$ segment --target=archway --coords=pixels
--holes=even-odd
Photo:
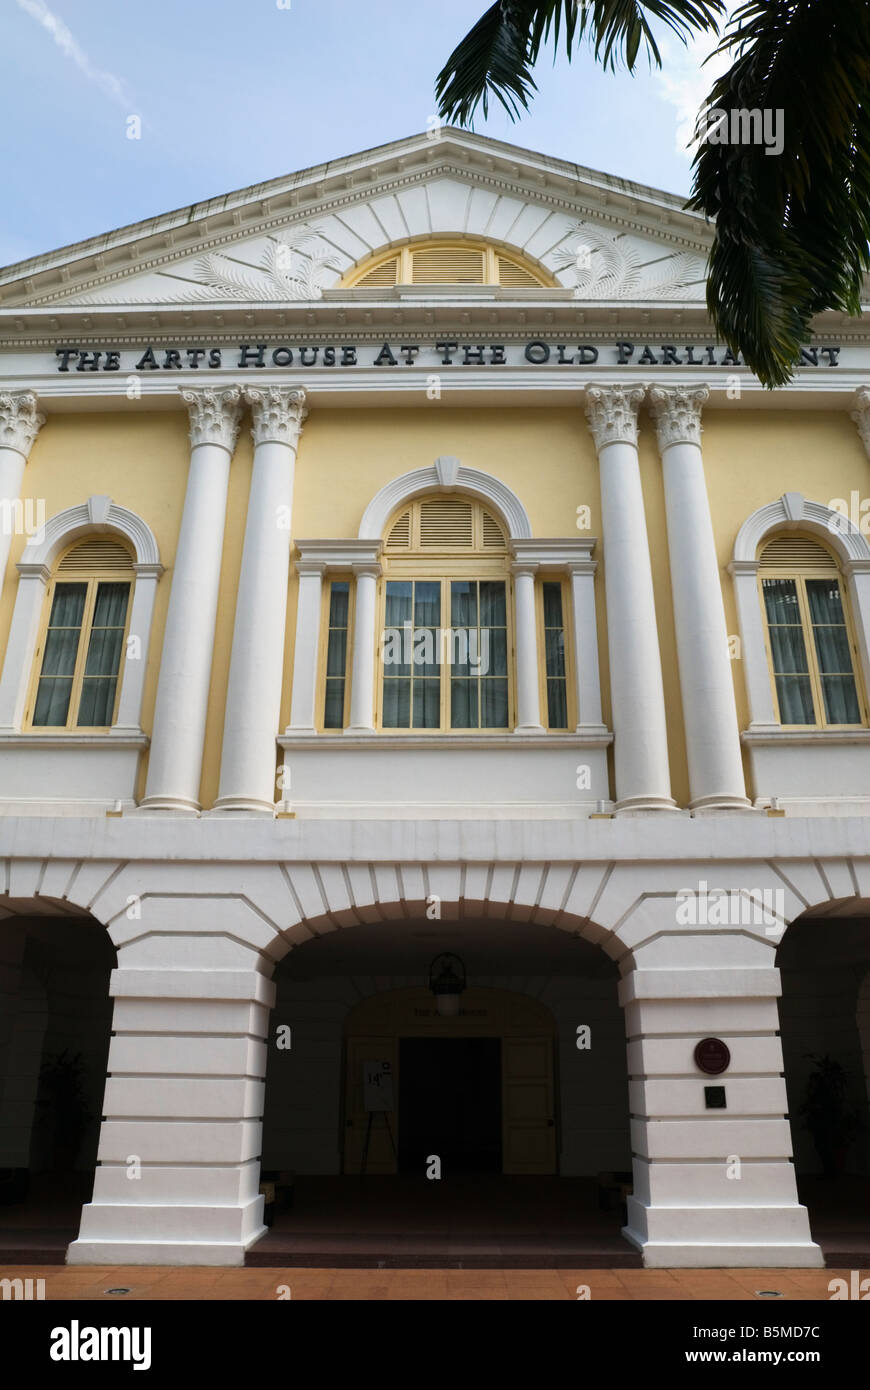
[[[860,899],[835,901],[807,911],[790,926],[776,954],[782,982],[780,1023],[795,1167],[800,1199],[808,1208],[813,1237],[823,1249],[828,1267],[870,1262],[870,1105],[868,1101],[870,1046],[867,1003],[870,991],[870,903]]]
[[[267,1205],[274,1199],[271,1231],[247,1253],[248,1264],[334,1261],[388,1266],[392,1263],[570,1265],[579,1260],[640,1266],[640,1255],[620,1236],[632,1167],[624,1022],[617,995],[619,973],[611,958],[578,933],[509,918],[509,910],[490,906],[488,915],[450,921],[398,918],[325,933],[291,951],[278,966],[266,1079],[262,1169]],[[446,950],[462,957],[468,981],[455,1016],[439,1016],[427,979],[431,960]],[[385,1065],[393,1087],[387,1111],[369,1108],[365,1072]]]
[[[86,912],[58,900],[0,898],[0,1258],[9,1263],[63,1263],[68,1245],[78,1234],[82,1204],[90,1200],[96,1166],[112,1018],[109,978],[117,957],[105,928]]]

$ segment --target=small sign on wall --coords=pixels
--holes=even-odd
[[[392,1066],[391,1061],[363,1061],[364,1108],[366,1112],[390,1112],[394,1109]]]
[[[725,1042],[718,1038],[708,1037],[698,1043],[694,1051],[694,1061],[699,1070],[708,1075],[719,1076],[728,1069],[731,1060],[730,1051]]]

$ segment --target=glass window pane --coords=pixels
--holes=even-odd
[[[327,677],[345,676],[346,672],[347,633],[345,629],[334,629],[329,631],[327,651]]]
[[[485,679],[480,682],[482,707],[481,714],[481,727],[488,728],[508,728],[508,683],[506,679]]]
[[[73,676],[80,638],[80,628],[55,628],[47,630],[46,641],[41,674],[48,676],[52,675]]]
[[[440,680],[427,679],[425,680],[415,680],[413,692],[413,728],[428,728],[432,729],[440,727]]]
[[[808,676],[776,676],[776,683],[781,723],[796,725],[816,723],[810,680]]]
[[[85,666],[85,676],[117,676],[120,666],[124,634],[124,628],[92,629]]]
[[[478,711],[478,682],[473,680],[451,679],[451,725],[455,728],[479,728]]]
[[[774,669],[775,674],[803,673],[809,670],[803,632],[801,627],[770,626],[769,630]]]
[[[116,583],[99,583],[92,622],[92,627],[117,627],[124,628],[126,622],[127,606],[130,589],[129,584],[120,582]]]
[[[62,727],[66,725],[72,685],[71,679],[57,679],[49,678],[39,680],[33,720],[33,725],[37,727]]]
[[[543,588],[544,624],[545,628],[563,628],[562,591],[561,583],[545,582]]]
[[[843,624],[845,620],[839,583],[836,579],[807,579],[806,585],[812,622],[816,624]]]
[[[480,581],[480,625],[484,627],[506,627],[506,586],[504,582],[496,581]]]
[[[850,675],[824,675],[822,681],[826,718],[829,724],[845,724],[849,725],[862,724],[861,715],[854,678]]]
[[[440,582],[424,581],[416,581],[414,588],[414,622],[417,627],[435,627],[440,625],[441,589]]]
[[[768,623],[789,623],[801,625],[796,581],[789,579],[763,579],[762,586]]]
[[[383,693],[383,726],[389,728],[410,728],[410,692],[411,684],[410,680],[392,679],[385,679]]]
[[[344,679],[327,679],[326,683],[324,727],[328,729],[343,728],[345,686]]]
[[[438,676],[440,671],[439,660],[439,629],[418,627],[414,630],[413,643],[413,674],[415,678]]]
[[[477,605],[477,581],[451,581],[451,624],[456,627],[476,627],[478,622]]]
[[[566,684],[564,680],[547,679],[548,720],[549,727],[558,729],[567,728],[567,713]]]
[[[480,671],[481,675],[502,676],[507,676],[507,634],[506,629],[496,629],[482,629],[480,641]]]
[[[400,627],[406,622],[410,622],[412,618],[412,583],[408,581],[388,581],[386,588],[385,624],[389,627]]]
[[[564,634],[561,630],[547,629],[545,633],[546,657],[546,672],[549,677],[563,677],[565,673],[564,644]]]
[[[49,624],[50,627],[66,627],[79,628],[81,625],[87,589],[87,585],[83,583],[58,583],[55,588]]]
[[[824,673],[847,673],[851,675],[853,668],[846,626],[815,626],[813,631],[820,671]]]
[[[111,724],[113,715],[117,680],[115,676],[84,679],[76,723],[77,727],[107,727]]]
[[[330,585],[330,603],[329,626],[333,628],[347,628],[349,612],[349,584],[345,581],[336,581]]]

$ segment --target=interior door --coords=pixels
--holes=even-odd
[[[397,1164],[390,1138],[397,1144],[397,1113],[395,1107],[398,1081],[395,1038],[379,1036],[367,1037],[355,1035],[347,1039],[346,1067],[344,1172],[359,1174],[370,1113],[365,1109],[364,1074],[364,1063],[375,1061],[390,1061],[393,1077],[394,1109],[390,1112],[373,1112],[366,1172],[374,1174],[394,1174],[397,1170]]]
[[[503,1038],[503,1172],[507,1174],[556,1174],[556,1133],[554,1109],[553,1038],[546,1036],[512,1037]]]

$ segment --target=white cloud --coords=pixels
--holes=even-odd
[[[101,88],[103,92],[129,110],[131,103],[123,83],[117,76],[95,68],[64,22],[47,7],[43,0],[17,0],[18,6],[48,32],[66,57],[70,58],[87,78]]]
[[[697,118],[716,79],[726,71],[732,62],[727,54],[720,55],[705,65],[705,61],[714,50],[719,41],[712,34],[701,34],[684,45],[674,38],[664,38],[658,42],[662,55],[662,69],[654,73],[654,79],[660,87],[664,99],[676,109],[675,145],[677,152],[690,161],[695,154],[694,140]],[[728,0],[727,7],[730,15],[737,9],[742,0]]]

